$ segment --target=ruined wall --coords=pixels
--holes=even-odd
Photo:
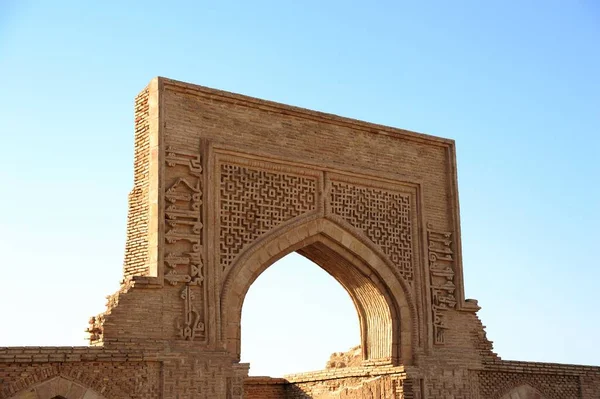
[[[150,134],[149,112],[150,108],[149,101],[149,88],[147,87],[135,98],[134,145],[134,186],[128,197],[127,235],[125,248],[124,269],[124,277],[148,274],[148,228],[149,210],[148,206],[149,198],[149,184],[150,176],[149,172]]]
[[[494,353],[477,314],[477,301],[464,299],[454,141],[283,105],[158,77],[135,100],[134,187],[130,193],[123,281],[119,291],[108,298],[106,311],[89,320],[90,348],[0,348],[0,398],[41,399],[87,395],[95,399],[147,398],[176,399],[307,398],[335,399],[380,398],[409,399],[504,399],[511,396],[600,399],[600,368],[503,361]],[[336,277],[358,305],[362,346],[348,354],[334,354],[325,371],[289,376],[285,379],[247,378],[248,365],[239,363],[240,314],[245,290],[266,267],[291,250],[300,252]]]
[[[107,398],[112,399],[138,398],[143,399],[159,398],[160,374],[160,366],[158,362],[144,360],[147,355],[129,350],[105,350],[101,348],[77,347],[15,347],[11,348],[0,348],[0,399],[7,399],[20,392],[35,391],[35,387],[43,382],[56,377],[62,377],[76,384],[93,390]]]
[[[54,395],[45,395],[51,387],[58,394],[65,391],[65,384],[72,384],[72,389],[83,392],[88,389],[107,399],[210,399],[218,398],[242,399],[244,390],[243,384],[248,371],[248,366],[244,364],[232,366],[232,361],[218,353],[204,353],[200,355],[192,350],[165,352],[159,348],[137,348],[136,344],[128,348],[54,347],[26,347],[0,348],[0,399],[15,398],[37,399],[34,393],[39,393],[39,399],[51,399]],[[89,396],[90,399],[102,399],[95,396]],[[70,398],[81,397],[74,394]],[[56,388],[51,382],[56,382]]]
[[[477,376],[480,395],[476,398],[496,399],[501,397],[515,387],[526,384],[536,389],[547,399],[594,398],[600,398],[600,367],[585,366],[545,363],[497,360],[486,365],[483,371],[478,371]]]
[[[403,385],[406,375],[405,370],[401,367],[381,367],[377,368],[363,367],[351,367],[343,369],[336,369],[286,376],[289,384],[286,388],[286,398],[293,399],[306,399],[310,398],[329,399],[389,399],[403,399]]]
[[[90,334],[90,341],[92,345],[100,345],[107,344],[115,346],[127,346],[134,342],[138,345],[157,345],[161,342],[169,341],[173,336],[176,328],[175,319],[180,313],[179,307],[180,299],[176,293],[160,289],[160,285],[149,283],[145,280],[137,281],[130,279],[122,284],[119,291],[107,297],[107,307],[106,311],[90,319],[90,324],[87,330]],[[156,309],[164,309],[158,313]]]
[[[153,81],[140,95],[136,103],[136,150],[134,196],[130,210],[125,277],[136,277],[131,289],[120,293],[106,312],[93,320],[90,330],[96,334],[93,343],[141,339],[166,340],[176,339],[191,340],[208,348],[218,348],[223,333],[216,301],[234,263],[250,245],[286,222],[318,210],[323,181],[329,185],[326,201],[332,219],[346,225],[367,242],[372,242],[391,263],[396,277],[406,282],[415,314],[414,349],[427,347],[432,340],[441,341],[445,331],[443,313],[462,303],[459,241],[456,233],[458,221],[454,191],[453,146],[450,141],[280,105],[162,79]],[[430,265],[424,260],[423,247],[427,238],[420,235],[426,224],[433,235],[450,232],[451,244],[441,243],[440,251],[452,250],[452,255]],[[272,191],[287,209],[281,216],[255,211],[255,221],[244,220],[249,214],[242,206]],[[216,161],[216,154],[207,152],[209,147],[219,148],[223,161]],[[371,353],[372,357],[390,358],[389,352]],[[150,324],[148,316],[158,308],[162,310]],[[379,212],[379,223],[364,216]],[[246,157],[246,165],[239,164],[240,156]],[[375,184],[371,175],[384,180]],[[227,215],[244,215],[230,220]],[[295,201],[305,196],[309,202]],[[426,322],[433,318],[433,328]],[[318,178],[326,172],[328,179]],[[365,209],[357,209],[359,201]],[[157,117],[162,123],[152,123]]]
[[[249,377],[245,379],[244,386],[244,399],[281,399],[286,398],[286,390],[289,383],[286,379],[282,378],[260,377]]]
[[[354,347],[345,352],[336,352],[331,355],[325,367],[327,369],[335,368],[356,367],[361,365],[363,361],[362,349],[360,345],[355,347]]]
[[[585,399],[600,398],[600,368],[596,368],[596,371],[584,372],[580,375],[581,387],[581,398]]]
[[[348,367],[291,375],[284,378],[249,377],[245,383],[246,398],[284,399],[289,398],[352,399],[365,398],[424,399],[445,399],[449,398],[472,399],[568,399],[580,398],[585,399],[599,398],[600,386],[600,367],[496,360],[486,365],[480,370],[431,368]]]

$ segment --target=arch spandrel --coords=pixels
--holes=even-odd
[[[423,228],[422,215],[420,211],[419,184],[379,179],[374,177],[345,174],[322,169],[317,165],[302,165],[261,157],[254,157],[218,148],[213,151],[215,160],[212,170],[214,177],[214,211],[217,215],[216,235],[219,255],[217,261],[222,282],[226,279],[231,266],[244,251],[267,234],[299,219],[310,216],[324,216],[351,231],[365,242],[371,244],[388,259],[397,277],[420,290],[422,284],[421,261],[422,238],[419,233]]]

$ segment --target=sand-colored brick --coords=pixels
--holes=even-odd
[[[0,348],[0,399],[126,399],[263,399],[288,398],[355,399],[362,398],[463,399],[600,398],[600,367],[503,361],[494,351],[477,314],[477,301],[464,298],[457,185],[455,143],[451,140],[316,112],[157,77],[134,100],[134,185],[129,197],[123,280],[119,291],[108,297],[106,311],[89,320],[90,347],[28,347]],[[348,354],[335,354],[325,370],[279,378],[247,377],[249,365],[240,363],[241,307],[250,285],[272,263],[294,250],[313,261],[340,281],[354,301],[361,321],[361,343]]]

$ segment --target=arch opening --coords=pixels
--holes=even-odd
[[[384,258],[372,248],[336,224],[326,219],[316,219],[263,238],[241,256],[234,264],[225,282],[221,300],[221,312],[223,324],[223,336],[228,350],[239,360],[241,352],[241,311],[246,294],[254,281],[275,262],[292,252],[296,252],[313,262],[333,277],[346,291],[354,304],[359,321],[360,331],[360,342],[363,361],[363,365],[412,364],[412,344],[416,329],[414,322],[414,308],[407,290],[402,281],[397,278]]]
[[[318,265],[297,253],[291,253],[271,265],[251,286],[245,298],[242,311],[241,332],[241,362],[250,364],[250,376],[259,376],[282,377],[286,375],[335,367],[344,367],[361,364],[362,356],[358,351],[352,351],[353,358],[338,355],[339,352],[348,352],[350,348],[354,348],[360,343],[360,326],[356,308],[344,287]],[[332,354],[336,352],[335,361],[328,362]]]

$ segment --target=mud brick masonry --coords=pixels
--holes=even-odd
[[[130,194],[123,282],[119,291],[109,297],[106,311],[89,320],[90,347],[0,347],[0,398],[37,399],[192,399],[358,398],[465,399],[600,399],[600,367],[504,361],[495,354],[477,315],[477,301],[464,298],[455,145],[451,140],[358,121],[157,77],[135,99],[134,187]],[[258,276],[274,262],[294,250],[329,272],[349,292],[360,318],[361,341],[351,360],[340,354],[325,370],[280,378],[248,377],[248,364],[240,363],[241,308],[248,289]]]

